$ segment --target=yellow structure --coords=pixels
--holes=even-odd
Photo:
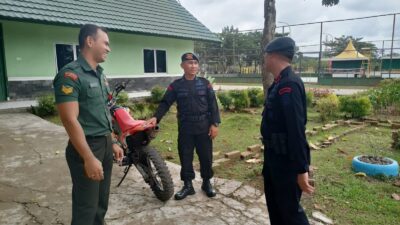
[[[329,60],[330,68],[333,77],[362,77],[364,76],[369,77],[370,71],[370,59],[356,50],[351,39],[350,39],[345,49],[341,53],[334,57]]]
[[[358,59],[362,60],[363,59],[368,60],[368,57],[365,56],[357,51],[353,44],[352,40],[350,39],[346,48],[338,55],[333,58],[336,59],[343,59],[354,60]]]

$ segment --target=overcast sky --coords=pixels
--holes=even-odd
[[[321,5],[321,0],[276,0],[277,22],[277,26],[284,25],[284,23],[292,24],[359,17],[391,13],[400,13],[400,0],[340,0],[339,5],[331,7],[325,7]],[[232,25],[240,30],[263,28],[263,0],[179,0],[180,3],[213,32],[221,32],[223,27]],[[393,15],[384,17],[344,22],[329,23],[324,24],[323,35],[323,39],[332,39],[332,36],[337,37],[343,35],[351,35],[357,37],[363,37],[366,41],[374,40],[391,39],[393,20]],[[312,25],[291,27],[291,37],[294,38],[298,45],[306,45],[319,43],[319,32],[320,24]],[[400,39],[400,14],[396,16],[396,26],[395,39]],[[313,50],[319,47],[309,47],[301,49],[302,51]],[[375,44],[380,48],[382,45],[382,41]],[[395,47],[400,47],[400,41],[395,43]],[[389,48],[391,44],[387,43],[384,48]],[[276,31],[281,33],[281,28]],[[286,33],[289,28],[285,28]]]

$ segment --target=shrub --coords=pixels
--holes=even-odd
[[[326,97],[330,95],[331,93],[332,95],[332,91],[328,89],[318,88],[311,88],[309,91],[313,92],[314,96],[314,97],[319,98]]]
[[[151,90],[151,94],[150,101],[153,103],[160,103],[163,97],[165,92],[165,88],[163,88],[160,86],[154,86]]]
[[[257,97],[260,102],[261,102],[260,106],[263,106],[265,101],[266,101],[265,98],[264,92],[262,92],[258,94]]]
[[[210,83],[210,84],[214,85],[215,83],[215,78],[211,76],[205,75],[204,78],[206,78]]]
[[[330,94],[326,97],[324,97],[318,100],[316,105],[317,109],[317,110],[320,114],[320,119],[323,121],[325,121],[331,118],[335,117],[339,110],[339,101],[338,97],[334,94]]]
[[[312,107],[313,105],[314,97],[314,93],[311,91],[307,91],[306,94],[306,101],[307,107]]]
[[[250,107],[259,107],[263,104],[264,100],[264,94],[262,90],[263,89],[255,88],[251,88],[253,89],[248,89],[248,95],[250,102]]]
[[[117,99],[116,103],[118,104],[116,105],[127,106],[128,106],[129,102],[129,97],[127,92],[123,91],[121,91],[118,96]]]
[[[130,109],[132,113],[134,118],[137,119],[143,119],[146,108],[146,103],[144,102],[135,102],[129,106]]]
[[[217,96],[224,110],[229,110],[231,106],[233,101],[232,102],[232,97],[230,96],[228,92],[219,92],[218,91]]]
[[[368,115],[371,111],[372,105],[368,97],[364,96],[343,96],[339,98],[340,102],[340,111],[346,113],[344,114],[348,117],[355,118],[361,118]]]
[[[382,81],[381,82],[378,87],[368,91],[367,95],[370,100],[372,105],[375,110],[381,110],[393,107],[397,108],[397,110],[400,110],[400,80],[398,79],[393,80],[389,79]]]
[[[49,95],[44,95],[39,97],[38,100],[38,106],[36,107],[32,107],[32,113],[38,116],[42,117],[55,115],[57,111],[56,112],[55,98],[53,94],[47,94]]]
[[[230,96],[232,97],[233,101],[233,106],[235,110],[241,110],[250,106],[250,100],[248,95],[247,90],[233,90],[231,91],[230,92]]]
[[[154,103],[152,104],[148,104],[147,107],[147,112],[145,116],[146,117],[152,117],[156,111],[158,107],[158,104],[154,104]]]

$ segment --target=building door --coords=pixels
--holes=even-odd
[[[2,101],[6,101],[7,99],[7,83],[6,70],[4,56],[4,47],[3,32],[2,25],[0,22],[0,102]]]

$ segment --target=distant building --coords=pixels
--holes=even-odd
[[[391,60],[389,56],[386,56],[381,58],[381,65],[382,77],[385,78],[389,78],[389,73],[391,67],[391,71],[390,78],[400,78],[400,56],[393,56]]]
[[[111,84],[122,81],[130,80],[128,90],[133,91],[148,90],[156,84],[165,85],[178,76],[181,76],[180,59],[181,54],[194,50],[194,40],[211,41],[219,41],[218,37],[202,24],[175,0],[137,0],[131,1],[103,0],[99,1],[85,0],[78,1],[74,0],[56,1],[50,0],[10,0],[0,3],[0,101],[11,99],[33,98],[44,93],[52,92],[52,81],[58,70],[68,63],[76,59],[79,53],[77,36],[81,25],[91,23],[108,28],[112,51],[109,55],[107,62],[102,64]]]
[[[332,77],[362,77],[369,76],[370,67],[369,66],[369,58],[358,52],[355,48],[353,44],[352,40],[350,40],[347,46],[341,53],[336,56],[332,58],[328,59],[329,71],[332,75]]]

